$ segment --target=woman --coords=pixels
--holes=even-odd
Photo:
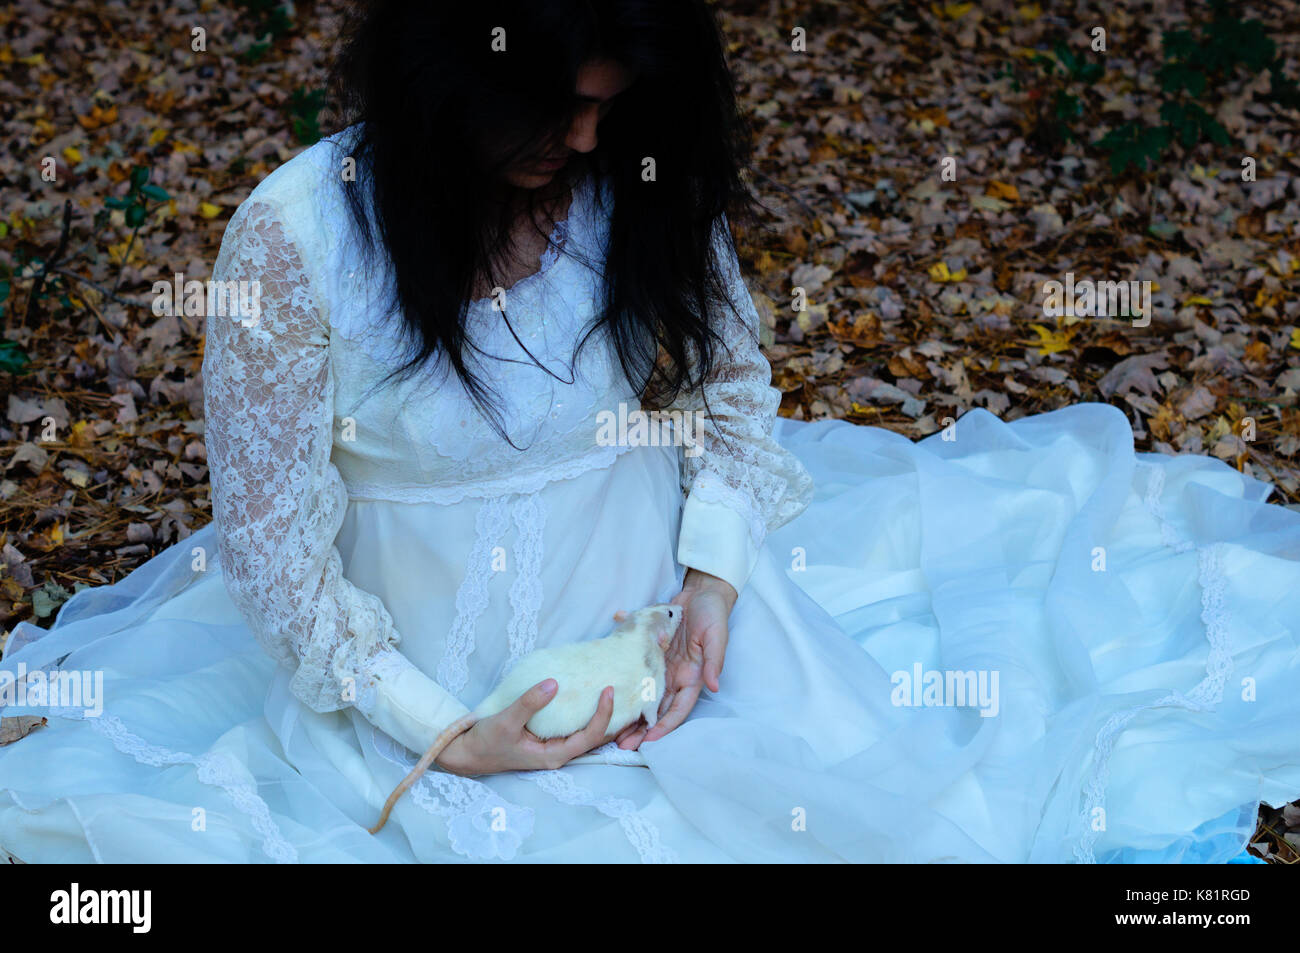
[[[717,30],[703,2],[368,5],[349,31],[336,74],[350,124],[271,173],[232,217],[213,278],[258,283],[258,308],[209,318],[204,371],[214,522],[113,586],[79,592],[48,633],[24,625],[11,639],[3,669],[104,672],[103,714],[54,705],[51,726],[0,752],[0,844],[22,859],[301,861],[910,861],[1225,860],[1242,850],[1260,801],[1300,792],[1294,620],[1300,616],[1300,516],[1263,503],[1268,487],[1209,458],[1136,454],[1122,413],[1090,404],[1005,424],[979,410],[919,445],[875,428],[782,421],[727,223],[743,214],[744,141]],[[684,607],[657,721],[611,733],[608,693],[583,731],[543,743],[523,727],[557,687],[548,679],[452,742],[375,837],[365,831],[420,752],[530,650],[604,635],[615,611],[670,600]],[[665,444],[610,426],[643,408],[667,411],[676,424]]]

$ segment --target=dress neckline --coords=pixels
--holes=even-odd
[[[571,199],[564,218],[553,223],[546,248],[542,252],[538,269],[518,280],[504,292],[507,298],[545,278],[562,257],[561,253],[569,240],[585,208],[585,200],[592,173],[588,172],[573,184]],[[469,307],[474,308],[490,305],[494,296],[490,295],[470,300]]]

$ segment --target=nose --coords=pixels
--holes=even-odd
[[[599,119],[599,107],[595,104],[588,104],[579,108],[575,114],[566,137],[565,143],[567,147],[577,152],[586,153],[595,149],[597,144],[597,137],[596,132]]]

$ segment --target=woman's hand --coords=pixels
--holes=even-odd
[[[554,769],[594,748],[613,740],[615,736],[605,734],[613,714],[613,688],[609,685],[603,690],[595,713],[586,727],[565,738],[542,740],[526,729],[527,721],[553,699],[558,686],[555,679],[546,679],[526,692],[509,707],[498,714],[482,719],[451,741],[434,762],[439,766],[456,775],[471,776],[519,770]]]
[[[618,733],[619,747],[625,749],[636,749],[642,741],[653,741],[666,735],[685,721],[705,684],[713,692],[719,692],[719,680],[728,641],[728,618],[738,596],[733,586],[718,577],[690,568],[685,576],[683,590],[670,601],[684,607],[684,617],[666,654],[665,698],[661,699],[658,722],[648,729],[642,720]]]

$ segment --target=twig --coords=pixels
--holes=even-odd
[[[799,205],[812,220],[818,217],[814,209],[810,206],[792,190],[783,184],[755,168],[751,170],[753,175],[786,194],[798,205]]]
[[[52,256],[45,260],[40,271],[37,275],[28,298],[23,318],[22,326],[27,327],[32,314],[35,302],[43,288],[46,278],[52,267],[62,256],[65,251],[69,239],[72,210],[72,200],[66,199],[63,211],[63,217],[59,242]]]
[[[93,281],[73,272],[61,268],[51,269],[59,274],[77,281],[94,289],[104,296],[124,305],[143,308],[149,308],[150,304],[136,300],[124,297],[112,291]]]
[[[141,226],[137,225],[132,232],[119,267],[118,274],[113,287],[114,294],[120,286],[124,275],[125,269],[129,261],[129,256]]]

